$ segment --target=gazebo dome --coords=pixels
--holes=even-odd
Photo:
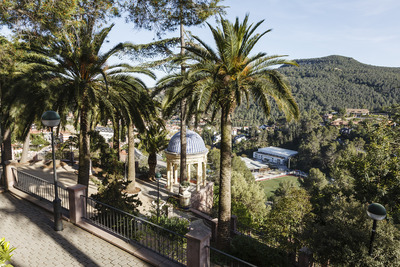
[[[204,153],[208,151],[203,140],[200,135],[193,131],[187,129],[186,133],[187,143],[186,150],[187,154],[195,154]],[[178,132],[172,137],[166,150],[167,152],[171,153],[180,154],[181,150],[181,143],[180,139],[181,135],[181,132]]]

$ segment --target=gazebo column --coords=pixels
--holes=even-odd
[[[169,188],[170,182],[170,165],[168,160],[167,162],[167,185],[166,183],[167,188]]]
[[[203,161],[202,166],[202,170],[203,170],[202,174],[203,180],[202,179],[203,183],[203,186],[206,186],[206,161]]]
[[[172,178],[172,166],[170,165],[172,165],[168,160],[167,163],[167,187],[171,193],[173,189]]]
[[[177,184],[178,182],[178,165],[176,164],[173,165],[174,171],[174,183],[172,184]]]
[[[200,189],[200,188],[202,181],[202,177],[201,173],[202,169],[202,162],[200,161],[198,161],[197,166],[197,186],[196,188],[198,192]]]
[[[191,165],[189,162],[187,165],[187,177],[189,183],[191,179]]]

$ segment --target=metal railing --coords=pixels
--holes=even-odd
[[[16,169],[13,169],[13,174],[16,178],[16,182],[13,186],[16,188],[27,193],[35,196],[42,200],[47,200],[53,203],[54,197],[54,183],[45,180],[40,178]],[[68,191],[64,188],[58,186],[58,195],[61,200],[61,204],[63,208],[69,210],[69,198]]]
[[[230,267],[257,267],[257,266],[242,260],[226,253],[210,246],[207,247],[210,249],[210,258],[211,266]]]
[[[85,218],[89,220],[93,223],[124,238],[139,244],[179,264],[186,265],[187,261],[187,238],[184,236],[164,228],[128,213],[101,202],[95,200],[89,197],[80,196],[86,200],[86,211]]]

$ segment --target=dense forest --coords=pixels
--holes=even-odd
[[[400,68],[394,68],[374,66],[361,63],[352,58],[340,56],[328,56],[328,57],[309,59],[301,59],[295,60],[300,66],[282,66],[278,69],[289,81],[292,87],[293,94],[301,110],[311,111],[313,108],[319,112],[326,112],[348,108],[366,108],[372,111],[379,112],[384,108],[400,102]],[[249,106],[245,105],[240,106],[235,114],[235,125],[241,125],[263,124],[268,122],[261,112],[253,102]],[[272,118],[277,118],[280,114],[272,114]]]

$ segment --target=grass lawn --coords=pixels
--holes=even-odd
[[[267,196],[267,198],[271,196],[273,194],[272,192],[276,190],[279,186],[279,183],[286,181],[291,181],[295,183],[297,185],[299,185],[298,178],[294,176],[292,176],[288,175],[290,176],[285,176],[269,180],[268,180],[257,182],[261,185],[265,192]]]

